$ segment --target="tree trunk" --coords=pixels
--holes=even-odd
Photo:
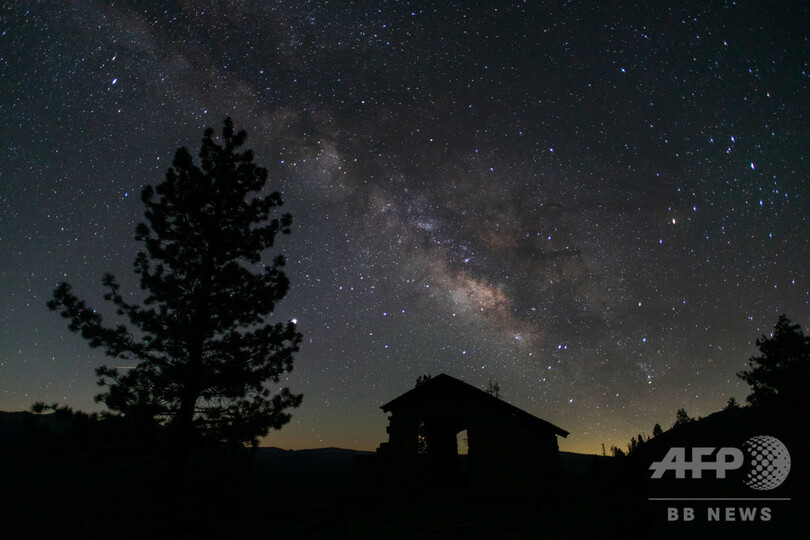
[[[194,441],[194,418],[196,407],[196,403],[200,396],[204,347],[210,320],[208,297],[210,293],[212,270],[213,264],[207,255],[203,264],[203,275],[200,281],[200,287],[194,303],[196,307],[193,315],[189,343],[189,352],[181,401],[176,424],[175,439],[173,443],[173,455],[170,460],[169,467],[169,475],[181,483],[185,475]]]

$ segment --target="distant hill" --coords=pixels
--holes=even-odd
[[[671,493],[697,486],[716,496],[722,489],[725,495],[732,495],[730,484],[739,486],[741,482],[712,481],[713,474],[706,474],[707,479],[697,483],[669,480],[649,482],[650,476],[649,466],[652,462],[662,460],[672,447],[685,447],[691,457],[691,447],[730,447],[741,448],[745,442],[752,437],[762,435],[775,437],[787,447],[792,459],[790,472],[784,484],[779,488],[782,495],[806,500],[810,483],[810,465],[805,457],[810,454],[810,435],[807,430],[807,411],[798,411],[742,407],[718,411],[706,417],[678,425],[640,445],[628,458],[629,470],[639,483],[645,483],[655,488],[662,488]],[[730,471],[730,478],[734,479],[744,471]]]
[[[53,433],[63,433],[68,427],[69,421],[54,414],[36,414],[26,411],[10,412],[0,411],[0,451],[17,444],[25,442],[29,436],[35,432],[47,431]]]
[[[592,454],[583,454],[568,452],[560,452],[560,458],[563,468],[575,479],[582,478],[589,475],[593,472],[594,467],[602,466],[613,463],[616,460],[611,456],[604,456]]]
[[[254,460],[256,467],[273,476],[276,482],[285,479],[294,480],[301,485],[310,485],[320,482],[325,482],[336,488],[340,485],[348,486],[353,460],[356,455],[371,455],[375,452],[330,447],[317,449],[287,450],[274,447],[258,448]],[[615,461],[612,457],[566,452],[560,452],[560,459],[565,470],[575,479],[580,479],[592,474],[594,467]],[[467,457],[462,455],[460,459],[464,461]]]

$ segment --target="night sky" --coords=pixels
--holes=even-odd
[[[671,425],[679,407],[698,417],[721,409],[731,395],[742,403],[749,390],[734,374],[747,366],[757,336],[769,333],[782,312],[806,329],[810,323],[810,163],[808,4],[801,2],[590,2],[397,3],[369,2],[170,2],[54,2],[11,2],[0,10],[0,410],[24,410],[38,399],[96,411],[94,367],[110,361],[66,329],[66,322],[44,306],[57,282],[67,279],[78,295],[116,320],[102,300],[101,275],[110,270],[136,298],[134,226],[142,220],[141,187],[161,181],[176,149],[183,144],[196,154],[205,126],[219,130],[226,115],[242,130],[294,218],[293,232],[276,245],[287,257],[292,288],[271,320],[296,319],[305,340],[286,383],[305,398],[290,424],[261,443],[288,448],[335,446],[372,450],[387,437],[381,405],[412,387],[418,375],[448,373],[481,388],[497,380],[504,399],[571,432],[560,449],[601,453],[601,444],[623,446],[637,433]]]

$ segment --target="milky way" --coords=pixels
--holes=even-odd
[[[247,132],[258,164],[267,167],[294,218],[293,234],[277,244],[287,258],[292,288],[274,318],[295,318],[306,339],[286,383],[306,397],[289,425],[262,443],[285,447],[339,446],[371,450],[385,438],[385,415],[377,407],[412,386],[419,374],[445,372],[480,387],[497,380],[503,398],[572,432],[561,448],[594,452],[671,422],[681,406],[695,417],[719,410],[732,395],[742,402],[748,389],[734,374],[745,368],[756,338],[770,330],[782,312],[806,328],[810,320],[808,146],[808,8],[800,3],[715,3],[710,7],[647,4],[600,7],[592,2],[502,3],[498,5],[249,1],[176,3],[169,11],[152,2],[15,4],[0,14],[0,118],[5,133],[0,148],[0,410],[21,410],[42,399],[93,411],[94,367],[105,362],[44,306],[57,282],[65,280],[105,314],[99,277],[109,270],[136,296],[131,267],[135,254],[134,225],[142,219],[140,188],[160,181],[178,145],[196,149],[205,126],[219,127],[226,115]]]

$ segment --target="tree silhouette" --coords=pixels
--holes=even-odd
[[[631,437],[631,441],[628,445],[628,455],[635,453],[640,447],[650,440],[650,437],[645,437],[643,433],[639,433],[637,438],[635,437]]]
[[[771,337],[762,336],[755,342],[762,354],[749,358],[749,365],[751,369],[738,373],[739,377],[751,386],[752,392],[746,399],[751,405],[759,406],[806,407],[810,393],[810,336],[805,336],[800,326],[793,323],[784,314],[779,317]]]
[[[488,387],[486,391],[488,394],[500,399],[501,398],[500,393],[500,387],[497,381],[493,382],[491,377],[488,382]]]
[[[676,410],[676,419],[674,424],[675,426],[685,424],[694,421],[689,415],[684,408]]]
[[[652,436],[653,438],[658,436],[662,434],[663,432],[662,428],[661,428],[660,424],[656,423],[652,431]]]
[[[110,357],[128,360],[136,366],[124,372],[105,366],[96,369],[100,384],[107,391],[95,397],[112,411],[131,419],[163,426],[175,436],[179,456],[184,456],[194,442],[204,440],[253,445],[272,428],[279,429],[291,419],[286,409],[300,405],[303,396],[294,394],[286,387],[273,394],[266,384],[279,383],[280,375],[293,369],[293,355],[302,339],[293,322],[270,324],[265,321],[288,290],[289,282],[282,269],[286,260],[278,254],[268,266],[261,262],[263,253],[273,245],[277,235],[290,233],[291,215],[271,216],[282,203],[279,192],[266,193],[267,170],[254,165],[252,150],[239,151],[248,136],[243,130],[235,133],[231,118],[225,119],[220,144],[215,141],[212,128],[205,130],[199,155],[201,164],[198,168],[186,147],[179,148],[164,180],[155,187],[147,185],[141,193],[147,222],[137,225],[135,238],[146,246],[135,258],[134,270],[146,295],[141,304],[131,302],[112,275],[104,275],[105,299],[115,305],[117,314],[128,319],[129,325],[105,326],[101,316],[73,294],[69,283],[60,283],[47,306],[69,320],[69,330],[80,333],[91,347],[102,347]]]
[[[731,396],[728,400],[723,410],[726,410],[739,409],[740,407],[736,400],[735,396]]]
[[[628,455],[633,453],[636,450],[640,443],[641,442],[637,441],[635,437],[631,437],[630,443],[628,443]]]

